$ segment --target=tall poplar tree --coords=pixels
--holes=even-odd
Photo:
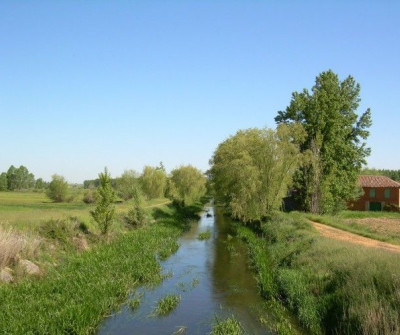
[[[275,121],[279,124],[301,123],[307,134],[306,139],[301,148],[305,158],[304,164],[296,173],[295,178],[297,193],[297,199],[304,209],[316,213],[335,212],[343,208],[346,202],[357,196],[357,189],[356,184],[358,175],[370,151],[365,142],[369,134],[368,128],[372,125],[370,109],[367,109],[359,118],[356,112],[360,102],[360,85],[350,76],[341,81],[333,71],[329,70],[320,74],[316,79],[315,83],[310,93],[306,88],[301,92],[293,92],[290,104],[285,111],[279,111]]]

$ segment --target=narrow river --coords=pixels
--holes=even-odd
[[[209,334],[216,319],[221,319],[233,316],[240,322],[247,334],[273,334],[261,324],[260,319],[268,320],[265,310],[265,304],[258,294],[256,283],[251,272],[248,268],[248,259],[244,244],[230,234],[230,220],[212,206],[207,206],[198,223],[193,223],[190,230],[181,237],[179,250],[167,260],[162,263],[163,273],[167,275],[165,280],[158,286],[153,288],[143,287],[138,288],[137,292],[143,295],[140,307],[133,311],[125,305],[120,312],[106,319],[100,327],[98,334]],[[166,316],[158,317],[154,315],[154,310],[158,300],[168,294],[177,294],[181,295],[181,301],[177,308]],[[198,234],[207,230],[211,231],[211,238],[207,240],[198,240]]]

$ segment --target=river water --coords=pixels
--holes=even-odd
[[[198,222],[192,224],[191,229],[182,236],[179,242],[180,246],[177,252],[161,264],[166,278],[158,287],[139,287],[135,294],[142,295],[141,304],[134,312],[126,305],[117,313],[107,318],[98,330],[99,334],[186,334],[209,334],[216,319],[220,320],[233,316],[239,321],[247,334],[273,334],[260,323],[260,319],[268,320],[263,301],[258,293],[257,286],[252,274],[248,267],[248,258],[244,243],[230,234],[230,220],[212,206],[207,206]],[[153,313],[158,300],[168,294],[179,294],[182,300],[176,309],[166,316],[158,317]],[[198,234],[207,230],[211,231],[211,238],[207,240],[198,240]]]

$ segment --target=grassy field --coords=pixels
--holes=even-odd
[[[70,202],[56,203],[52,202],[44,193],[32,192],[0,192],[0,228],[11,227],[18,230],[34,230],[44,221],[54,219],[64,219],[70,217],[74,217],[83,222],[95,232],[98,230],[90,215],[90,209],[93,209],[94,205],[86,204],[82,201],[83,191],[75,190],[74,200]],[[121,202],[116,204],[116,208],[117,214],[127,213],[132,202]],[[145,202],[145,207],[152,207],[169,201],[165,198],[155,199]]]
[[[42,193],[33,193],[1,192],[0,197],[0,248],[9,246],[17,242],[22,244],[17,256],[25,256],[40,266],[41,274],[37,276],[18,275],[18,266],[13,263],[17,259],[10,258],[6,264],[17,278],[14,284],[0,284],[0,334],[84,334],[95,333],[98,324],[107,315],[119,306],[136,286],[142,283],[159,283],[162,279],[159,260],[166,258],[178,248],[177,239],[190,221],[201,208],[201,204],[180,210],[166,205],[167,199],[156,199],[146,203],[150,216],[148,224],[140,229],[124,228],[122,221],[113,228],[110,239],[105,239],[100,236],[93,223],[87,224],[91,218],[88,213],[91,207],[78,200],[67,203],[52,204]],[[89,240],[90,250],[79,252],[73,247],[75,239],[83,238]],[[119,217],[130,208],[130,202],[117,204],[117,213]],[[33,240],[39,241],[38,250],[29,253],[24,248],[30,245]],[[2,249],[0,254],[5,255]]]
[[[321,223],[357,234],[363,236],[386,242],[400,245],[400,213],[394,212],[372,212],[350,211],[344,211],[334,216],[326,215],[302,214],[310,220]]]
[[[400,259],[397,254],[366,248],[321,237],[301,213],[279,214],[269,222],[263,224],[257,232],[245,227],[238,227],[238,234],[247,242],[257,279],[263,295],[269,301],[283,301],[288,308],[295,313],[303,326],[311,334],[398,334],[400,329]]]

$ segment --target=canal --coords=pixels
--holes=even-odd
[[[268,320],[269,316],[265,308],[265,303],[259,295],[256,283],[252,273],[248,266],[248,258],[245,244],[233,236],[231,229],[230,219],[213,206],[209,205],[201,215],[200,220],[192,224],[189,230],[180,238],[178,251],[161,264],[165,278],[159,286],[153,287],[139,287],[133,295],[141,297],[141,302],[138,308],[133,311],[126,303],[118,313],[107,318],[99,328],[98,334],[210,334],[213,325],[218,320],[234,316],[241,324],[247,334],[272,334],[259,320]],[[169,294],[181,295],[181,300],[177,308],[166,316],[156,316],[154,312],[158,300]],[[211,237],[206,240],[198,240],[199,234],[206,231],[211,231]]]

